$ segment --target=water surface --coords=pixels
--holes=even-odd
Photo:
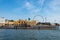
[[[16,29],[18,30],[14,29],[0,29],[0,40],[60,40],[60,30],[37,30],[25,29]]]

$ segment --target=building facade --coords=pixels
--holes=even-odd
[[[24,25],[28,25],[32,26],[36,25],[36,21],[32,20],[32,21],[23,20],[19,20],[15,22],[14,25],[16,25],[20,26],[24,24]]]
[[[5,18],[4,17],[0,17],[0,26],[6,25],[5,24]]]

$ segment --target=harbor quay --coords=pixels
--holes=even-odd
[[[22,20],[20,19],[16,21],[12,20],[8,20],[4,18],[0,18],[0,29],[49,29],[47,30],[52,29],[50,30],[55,29],[59,29],[60,24],[56,23],[44,22],[36,22],[36,20]]]

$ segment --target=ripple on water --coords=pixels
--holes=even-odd
[[[60,30],[33,30],[21,29],[16,29],[18,30],[12,29],[1,29],[0,32],[0,40],[59,40],[60,38]]]

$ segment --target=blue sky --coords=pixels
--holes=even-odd
[[[59,22],[60,24],[60,0],[0,0],[0,17],[5,17],[7,19],[12,19],[17,20],[18,19],[22,19],[26,20],[27,18],[31,18],[32,21],[34,17],[34,16],[39,15],[43,16],[44,19],[46,16],[46,21],[49,22]],[[41,21],[42,19],[42,18],[38,16],[34,19],[36,20],[36,19]]]

